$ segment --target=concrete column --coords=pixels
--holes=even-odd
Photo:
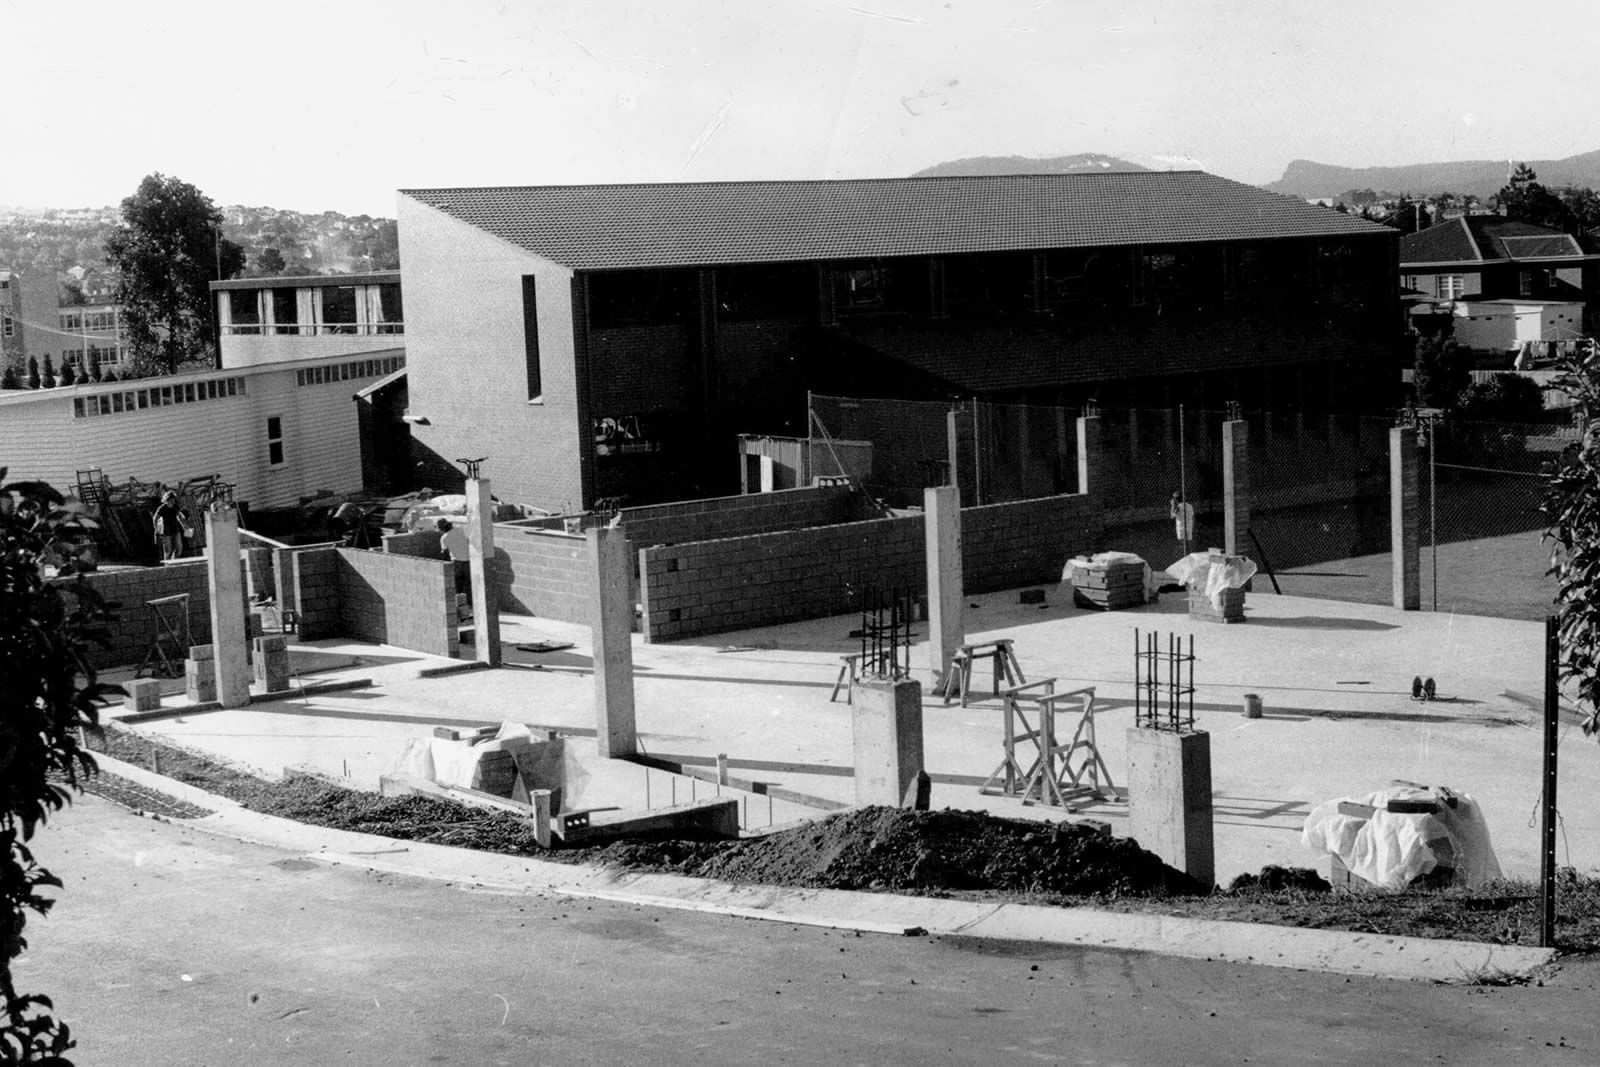
[[[1226,555],[1246,555],[1250,524],[1250,487],[1248,445],[1248,426],[1244,420],[1231,420],[1223,422],[1224,549]]]
[[[632,595],[631,566],[627,537],[621,528],[594,528],[587,532],[593,587],[591,626],[593,648],[597,749],[602,758],[632,757],[637,751],[631,645],[634,611]]]
[[[498,606],[489,583],[488,564],[494,557],[493,530],[493,507],[489,479],[468,479],[465,488],[467,511],[466,519],[469,544],[469,579],[473,610],[475,659],[496,668],[501,664],[500,629],[498,619]],[[453,598],[454,585],[447,590]]]
[[[1397,427],[1390,430],[1390,481],[1392,580],[1393,606],[1405,610],[1420,610],[1419,503],[1417,433],[1412,427]]]
[[[1077,420],[1077,461],[1078,473],[1077,490],[1079,494],[1100,492],[1103,487],[1099,484],[1101,456],[1102,424],[1099,416],[1080,416]]]
[[[854,687],[851,708],[853,735],[856,803],[904,807],[914,806],[918,774],[923,770],[922,691],[920,683],[910,679],[861,681]]]
[[[929,613],[929,634],[930,668],[936,688],[944,680],[953,656],[964,641],[964,590],[959,491],[953,486],[925,489],[925,540]]]
[[[205,512],[211,623],[217,699],[223,708],[243,707],[250,703],[250,671],[247,660],[246,606],[236,511],[230,507],[217,507]]]
[[[1134,727],[1127,730],[1129,836],[1170,865],[1190,875],[1209,887],[1215,879],[1209,734],[1203,731],[1179,733]]]

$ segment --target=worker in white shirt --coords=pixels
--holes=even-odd
[[[1190,544],[1194,534],[1194,507],[1183,498],[1182,492],[1175,491],[1172,495],[1168,514],[1174,519],[1175,534],[1182,546],[1182,555],[1187,556],[1190,551]]]

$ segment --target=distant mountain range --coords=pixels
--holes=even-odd
[[[1072,155],[1040,158],[1016,156],[979,156],[944,162],[916,172],[911,177],[986,176],[1021,174],[1055,174],[1085,172],[1143,171],[1150,168],[1119,158],[1096,153],[1081,153]]]
[[[1287,166],[1283,178],[1264,187],[1270,191],[1305,198],[1332,197],[1353,189],[1372,189],[1380,194],[1425,196],[1444,192],[1490,197],[1506,184],[1512,164],[1505,160],[1464,161],[1361,168],[1342,167],[1297,159]],[[1573,186],[1600,188],[1600,150],[1556,160],[1523,160],[1536,172],[1539,182],[1547,187]]]

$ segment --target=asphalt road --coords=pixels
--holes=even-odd
[[[84,797],[36,838],[39,858],[64,879],[65,890],[53,915],[28,927],[33,949],[16,967],[21,989],[50,994],[78,1037],[81,1065],[298,1064],[1061,1063],[1105,1065],[1299,1063],[1595,1064],[1600,1061],[1595,992],[1600,964],[1568,965],[1538,987],[1447,987],[1208,963],[1120,952],[940,939],[866,936],[710,915],[552,897],[512,896],[313,863],[298,856],[198,833],[184,824],[140,818],[98,797]]]

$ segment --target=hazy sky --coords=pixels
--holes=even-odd
[[[1463,159],[1555,158],[1600,148],[1600,128],[1593,119],[1600,69],[1579,55],[1600,24],[1594,0],[1545,0],[1520,19],[1504,0],[1394,3],[1389,0],[590,0],[324,0],[243,4],[168,0],[0,0],[0,76],[8,90],[0,128],[0,204],[76,207],[118,203],[151,170],[181,176],[221,203],[392,215],[397,187],[904,175],[939,161],[975,155],[1107,152],[1153,166],[1196,166],[1253,184],[1273,181],[1295,157],[1353,166]]]

